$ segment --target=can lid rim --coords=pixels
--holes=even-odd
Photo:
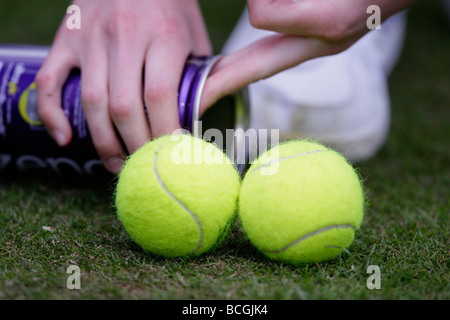
[[[209,58],[206,64],[205,70],[203,72],[199,80],[197,90],[195,94],[194,104],[192,112],[193,112],[192,122],[193,136],[198,136],[202,133],[197,132],[199,127],[194,122],[199,120],[199,112],[202,95],[205,84],[208,77],[211,71],[214,66],[223,55],[217,55]]]

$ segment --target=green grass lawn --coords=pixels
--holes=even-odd
[[[114,179],[76,180],[61,178],[0,173],[0,299],[386,299],[450,299],[449,272],[450,153],[450,28],[446,25],[439,1],[418,2],[410,11],[408,33],[401,61],[390,79],[392,99],[392,130],[386,145],[372,160],[357,165],[363,178],[369,202],[364,223],[351,247],[338,258],[328,262],[295,267],[267,260],[252,247],[238,224],[222,247],[206,255],[193,259],[161,259],[147,254],[131,241],[116,216],[113,206]],[[69,1],[36,1],[0,1],[0,42],[50,44],[55,30],[64,14]],[[219,51],[239,14],[243,1],[210,1],[202,0],[215,50]],[[381,271],[381,289],[369,290],[366,285],[368,265],[378,265]],[[69,290],[66,286],[69,265],[78,265],[81,271],[81,290]],[[226,20],[223,26],[218,21]]]

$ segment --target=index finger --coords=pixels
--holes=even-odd
[[[55,45],[50,51],[39,71],[36,77],[38,112],[40,120],[41,120],[49,133],[60,146],[65,146],[72,140],[72,132],[70,124],[62,108],[61,94],[62,88],[72,69],[77,66],[71,51],[66,47]]]
[[[338,41],[343,40],[346,35],[357,33],[364,21],[366,13],[365,1],[332,1],[300,0],[296,1],[290,0],[248,0],[249,14],[251,24],[256,28],[269,30],[291,35],[317,37],[331,41]]]

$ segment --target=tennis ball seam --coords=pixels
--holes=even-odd
[[[249,171],[250,174],[265,167],[267,167],[275,163],[291,159],[304,156],[307,155],[314,154],[326,151],[330,151],[326,149],[319,149],[317,150],[309,151],[305,151],[300,153],[288,156],[281,158],[270,160],[269,162],[261,164],[261,165],[255,168],[250,172]]]
[[[354,230],[357,228],[350,224],[337,224],[335,225],[330,225],[317,230],[307,234],[303,236],[282,248],[277,250],[266,250],[262,249],[262,252],[263,251],[270,254],[275,254],[282,253],[292,247],[296,245],[309,238],[324,232],[335,229],[345,229],[350,228]]]
[[[166,142],[159,146],[155,152],[153,164],[153,169],[155,173],[157,180],[159,184],[168,195],[177,203],[193,218],[197,225],[199,229],[200,234],[200,238],[198,243],[196,247],[191,254],[194,255],[198,249],[199,250],[202,245],[204,236],[203,228],[200,220],[197,215],[193,212],[181,201],[170,191],[164,183],[157,169],[157,164],[158,156],[160,151],[165,145],[170,142]]]

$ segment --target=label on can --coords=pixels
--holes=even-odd
[[[49,50],[49,47],[31,46],[15,46],[0,45],[0,170],[31,170],[48,169],[57,173],[76,173],[82,175],[94,175],[107,172],[99,158],[91,139],[81,103],[81,76],[79,70],[74,69],[63,87],[61,95],[61,106],[70,123],[73,134],[71,142],[66,147],[59,147],[47,132],[38,116],[36,87],[35,78]],[[203,132],[196,132],[197,124],[199,117],[199,108],[202,91],[207,77],[219,57],[191,57],[186,63],[180,84],[178,107],[181,127],[198,136]],[[238,123],[246,123],[249,111],[248,103],[242,104],[242,99],[237,99],[233,109],[228,109],[228,113],[235,115],[235,123],[228,125],[233,128]],[[246,166],[244,162],[236,165],[240,171]],[[247,91],[241,90],[239,97],[245,96]],[[229,149],[237,149],[234,144]],[[236,156],[232,155],[232,160],[236,160]],[[221,116],[222,122],[225,117]]]
[[[0,46],[0,169],[13,169],[26,170],[49,169],[58,173],[71,172],[82,174],[94,174],[105,170],[96,152],[91,140],[82,108],[81,99],[80,72],[76,70],[73,71],[63,87],[61,100],[62,108],[72,127],[73,135],[71,143],[65,147],[59,147],[48,134],[38,116],[37,109],[37,99],[35,78],[48,52],[48,48],[44,47],[14,46]]]

